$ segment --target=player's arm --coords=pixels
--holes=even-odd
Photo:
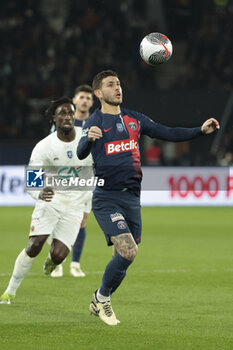
[[[204,134],[208,134],[214,132],[215,130],[220,128],[219,124],[217,120],[213,118],[211,118],[204,122],[202,126],[198,127],[190,128],[172,127],[168,127],[155,122],[143,115],[142,126],[143,133],[151,137],[163,140],[176,142],[181,141],[185,141],[193,139]]]
[[[29,163],[29,166],[34,167],[32,166],[44,168],[43,167],[48,163],[46,161],[47,157],[46,153],[44,151],[42,144],[38,143],[34,148],[31,155]],[[51,201],[54,195],[54,193],[53,189],[49,187],[45,187],[43,190],[39,191],[27,191],[35,200],[40,199],[49,202]]]
[[[90,154],[92,146],[95,141],[99,139],[103,136],[102,133],[101,129],[98,125],[98,122],[97,122],[91,118],[89,118],[85,124],[83,128],[82,136],[79,142],[77,150],[77,155],[80,160],[84,159]]]

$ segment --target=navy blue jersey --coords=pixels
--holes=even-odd
[[[83,128],[83,136],[78,144],[77,154],[80,159],[84,158],[91,152],[94,160],[96,176],[105,180],[104,190],[123,190],[127,189],[136,190],[140,189],[142,177],[140,157],[139,149],[138,145],[140,136],[144,134],[154,138],[169,141],[183,141],[192,139],[202,135],[201,127],[191,128],[172,128],[164,126],[155,122],[146,116],[137,112],[122,108],[121,113],[116,115],[108,114],[104,114],[98,109],[92,114],[86,122]],[[87,133],[91,126],[98,126],[102,131],[103,137],[93,142],[89,142]]]
[[[79,120],[75,119],[75,121],[74,126],[81,127],[82,128],[86,121],[87,120]]]

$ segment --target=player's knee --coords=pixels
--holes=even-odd
[[[52,261],[57,265],[62,263],[68,254],[69,251],[61,249],[53,249],[52,253],[51,251],[50,253]]]
[[[135,258],[138,252],[138,247],[136,244],[134,247],[130,249],[126,252],[125,251],[124,258],[126,258],[128,260],[133,261]]]
[[[50,255],[52,260],[56,265],[61,264],[68,254],[69,252],[69,248],[63,243],[60,240],[54,239],[51,245],[50,251]]]
[[[60,254],[53,254],[55,253],[51,254],[51,258],[53,262],[57,265],[61,264],[63,262],[64,258],[64,256]]]
[[[55,251],[51,254],[51,258],[53,262],[57,265],[62,263],[65,258],[64,254],[60,253],[62,252],[57,252]]]
[[[38,236],[36,237],[31,238],[26,249],[26,253],[31,257],[36,257],[40,252],[42,248],[45,241],[43,237]]]

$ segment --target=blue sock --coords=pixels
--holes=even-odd
[[[86,237],[86,228],[84,227],[85,228],[80,228],[80,230],[73,247],[72,252],[72,261],[77,262],[81,261],[80,260],[83,248]]]
[[[99,290],[99,293],[104,296],[110,296],[111,293],[114,288],[114,292],[124,277],[125,277],[126,271],[132,262],[126,259],[119,254],[116,254],[108,264],[106,267],[102,280],[101,286]]]
[[[120,278],[113,286],[111,290],[111,296],[120,285],[126,275],[126,270],[122,272],[122,276]]]

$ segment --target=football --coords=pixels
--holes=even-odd
[[[154,32],[156,33],[151,33],[145,36],[142,40],[140,44],[140,54],[143,60],[148,64],[152,66],[155,66],[163,63],[166,62],[171,58],[173,50],[172,44],[168,37],[165,35],[160,33]]]

